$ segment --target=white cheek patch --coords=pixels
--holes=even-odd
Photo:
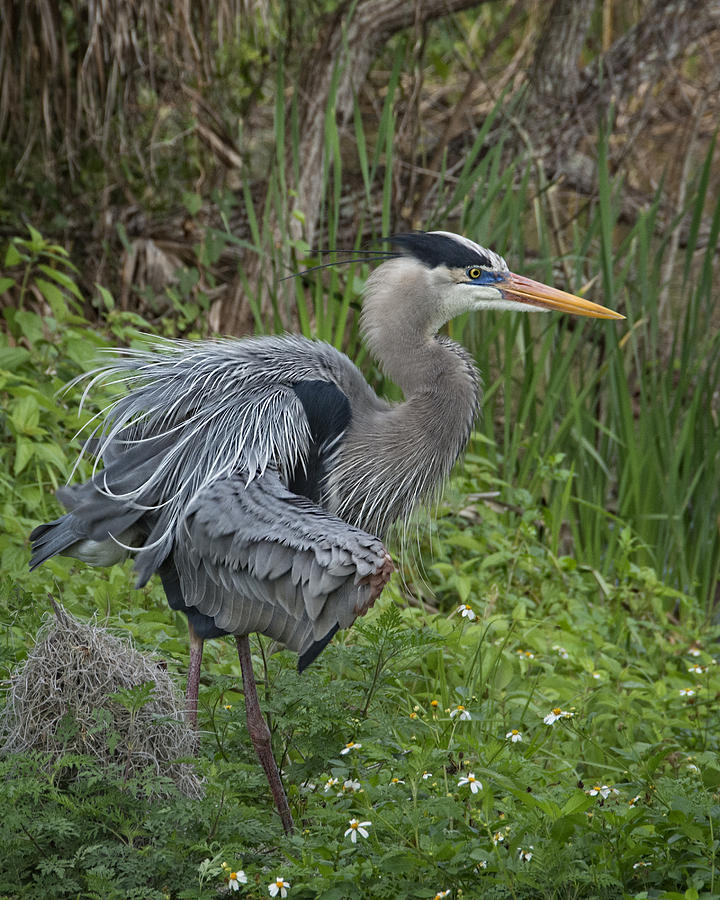
[[[483,310],[492,309],[504,311],[539,312],[550,312],[548,308],[533,304],[532,302],[520,302],[502,298],[486,300],[482,299],[475,302],[474,310]]]
[[[547,312],[547,308],[528,302],[523,302],[503,297],[499,289],[492,286],[479,286],[465,284],[454,284],[448,289],[443,292],[437,303],[437,316],[431,324],[431,330],[435,333],[448,321],[467,312],[476,312],[490,310],[524,312]]]

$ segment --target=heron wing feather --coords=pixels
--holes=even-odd
[[[306,498],[292,493],[283,483],[276,470],[268,466],[264,474],[248,482],[238,476],[216,481],[195,496],[177,530],[173,555],[185,602],[213,620],[218,628],[234,634],[261,632],[303,655],[316,642],[322,642],[331,631],[348,627],[369,601],[370,586],[361,579],[381,569],[386,555],[381,540],[347,524]]]

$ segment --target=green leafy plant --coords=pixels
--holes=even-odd
[[[278,875],[291,884],[289,898],[429,898],[448,890],[450,897],[711,897],[718,893],[718,677],[712,607],[720,563],[716,524],[718,433],[708,401],[718,381],[719,351],[711,291],[720,212],[710,193],[711,150],[677,218],[656,238],[661,193],[631,227],[621,226],[603,141],[599,146],[600,193],[583,210],[570,244],[561,248],[552,213],[552,185],[538,190],[522,160],[510,175],[498,148],[475,154],[438,195],[438,221],[488,242],[531,275],[593,294],[627,312],[627,326],[498,315],[451,323],[448,331],[471,346],[486,379],[485,411],[466,458],[428,528],[410,529],[399,576],[366,621],[336,639],[301,678],[288,654],[272,654],[263,640],[253,643],[262,696],[299,831],[284,839],[246,732],[237,658],[229,641],[208,641],[200,700],[204,739],[196,766],[205,779],[205,797],[192,800],[154,789],[151,778],[126,779],[122,767],[101,769],[80,755],[67,755],[51,774],[29,753],[2,761],[0,892],[9,897],[210,897],[229,890],[228,871],[245,870],[239,896],[264,897]],[[78,389],[55,393],[109,343],[137,341],[139,323],[116,310],[109,292],[99,289],[108,330],[90,330],[81,315],[85,299],[56,273],[77,284],[65,253],[33,231],[10,242],[3,281],[6,330],[0,338],[0,459],[1,663],[5,672],[25,656],[51,589],[70,610],[85,617],[97,609],[131,633],[139,647],[161,652],[179,678],[188,660],[182,616],[168,610],[159,585],[129,594],[130,567],[101,572],[59,559],[28,576],[26,534],[57,511],[49,493],[72,467],[74,433],[105,401],[99,396],[78,421]],[[248,182],[241,192],[255,251],[268,261],[269,299],[251,295],[258,332],[280,329],[289,310],[302,328],[351,351],[379,391],[398,396],[359,351],[355,297],[366,267],[330,270],[275,287],[288,266],[298,268],[307,248],[261,227]],[[354,122],[365,196],[383,195],[383,228],[390,227],[394,71],[375,135],[364,134],[359,115]],[[209,234],[177,295],[180,328],[192,330],[197,286],[232,239],[229,227]],[[325,198],[328,221],[338,222],[340,138],[331,115],[326,130]],[[296,141],[292,118],[280,136],[274,167],[276,222],[303,215],[282,190],[281,141]],[[675,256],[678,288],[668,302],[664,259],[684,215],[688,244]],[[676,303],[672,336],[661,328],[661,306]],[[118,698],[135,710],[147,700],[143,688]],[[709,242],[700,242],[701,224],[709,225]]]

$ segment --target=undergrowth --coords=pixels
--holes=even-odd
[[[205,780],[205,797],[191,801],[147,771],[127,776],[76,752],[48,762],[28,753],[0,761],[0,897],[209,898],[236,887],[246,897],[266,897],[281,878],[293,898],[431,898],[435,897],[662,898],[718,896],[718,672],[711,602],[719,568],[715,466],[719,442],[704,404],[720,358],[710,316],[711,251],[696,265],[692,243],[686,253],[686,315],[672,348],[662,347],[656,328],[662,248],[651,248],[651,210],[612,257],[613,196],[607,184],[604,202],[573,250],[579,282],[601,275],[607,297],[631,297],[629,333],[605,325],[602,339],[583,345],[585,331],[488,316],[484,336],[457,322],[488,376],[485,419],[430,528],[400,555],[400,572],[368,618],[334,640],[311,669],[298,677],[292,657],[255,641],[255,666],[298,829],[285,839],[246,734],[238,663],[230,641],[208,641],[200,695],[203,738],[195,768]],[[71,435],[104,404],[94,395],[78,420],[79,385],[58,395],[64,383],[90,368],[99,348],[138,341],[148,324],[119,310],[101,288],[94,302],[105,307],[104,331],[89,329],[68,255],[33,231],[9,244],[0,291],[12,293],[0,342],[0,566],[0,664],[4,678],[27,654],[53,593],[72,614],[86,618],[95,610],[181,677],[188,661],[183,617],[168,610],[159,584],[132,591],[130,564],[101,573],[57,558],[29,576],[26,534],[58,513],[50,492],[69,475],[78,446]],[[341,344],[354,287],[334,281],[328,295],[313,282],[307,297],[325,302],[324,334]],[[470,232],[492,230],[495,212],[476,195],[462,213]],[[633,295],[631,273],[637,273],[645,294]],[[703,172],[695,210],[703,212]]]
[[[224,889],[229,871],[245,871],[244,896],[262,898],[277,875],[289,882],[292,898],[396,897],[425,898],[447,889],[452,897],[711,897],[717,892],[717,831],[720,824],[717,697],[720,675],[713,654],[713,638],[689,598],[663,586],[654,572],[631,563],[631,536],[613,583],[569,557],[555,557],[542,542],[543,513],[520,492],[504,491],[514,509],[491,509],[466,500],[476,474],[471,461],[436,520],[434,561],[423,575],[441,610],[437,613],[406,605],[395,586],[368,619],[334,641],[310,670],[298,676],[291,653],[267,654],[267,641],[255,642],[255,664],[298,831],[285,839],[246,733],[238,665],[230,641],[213,641],[200,696],[203,739],[196,770],[207,779],[205,797],[191,802],[164,785],[171,798],[152,801],[154,776],[126,778],[79,755],[60,758],[49,773],[38,756],[9,757],[2,762],[0,897],[214,897]],[[63,602],[86,608],[82,580],[106,592],[112,615],[130,620],[138,644],[173,661],[178,640],[159,589],[138,594],[64,561]],[[5,589],[2,608],[29,624],[41,611]],[[353,819],[366,823],[367,838],[346,836]]]

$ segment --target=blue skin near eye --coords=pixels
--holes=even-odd
[[[481,273],[479,277],[475,278],[471,278],[470,273],[475,267],[470,267],[466,270],[466,274],[469,280],[469,283],[481,285],[493,284],[503,280],[505,276],[497,272],[488,271],[481,269]]]

